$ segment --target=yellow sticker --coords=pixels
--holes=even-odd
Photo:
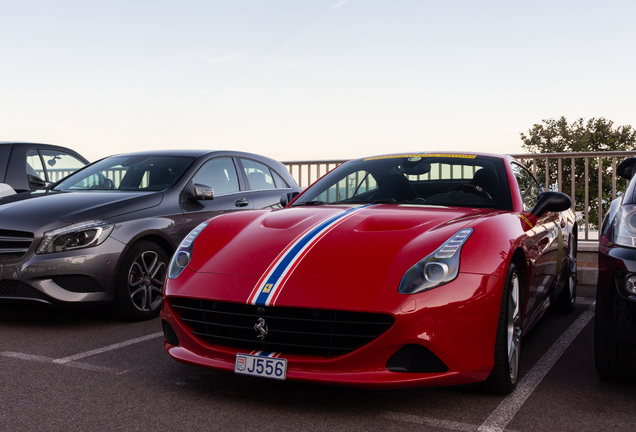
[[[426,157],[441,157],[454,158],[471,159],[475,159],[477,155],[457,154],[426,154]]]
[[[524,216],[521,214],[519,214],[519,217],[528,224],[530,228],[533,228],[533,224]]]
[[[414,160],[418,160],[422,158],[439,157],[453,158],[470,159],[475,159],[477,155],[457,154],[403,154],[391,155],[372,157],[364,159],[364,161],[378,160],[387,159],[395,159],[408,158]]]
[[[273,284],[267,284],[263,289],[263,293],[267,293],[266,294],[270,292],[273,286]]]

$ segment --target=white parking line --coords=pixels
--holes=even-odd
[[[121,375],[130,371],[128,370],[99,366],[81,362],[70,362],[63,364],[63,366],[99,372],[105,372],[117,375]],[[13,358],[28,361],[32,361],[40,363],[54,363],[54,359],[46,357],[6,351],[0,353],[0,357]]]
[[[433,418],[426,417],[402,413],[392,412],[385,412],[382,417],[392,420],[427,426],[436,428],[462,432],[476,432],[480,426],[475,424],[465,423]],[[508,432],[516,432],[514,431],[505,431]]]
[[[163,332],[159,332],[129,340],[66,357],[55,359],[47,357],[7,351],[0,353],[1,357],[11,358],[42,363],[51,363],[69,367],[100,372],[105,372],[120,375],[129,372],[129,370],[106,367],[77,361],[77,360],[98,354],[107,352],[163,336]]]
[[[163,336],[163,332],[158,332],[149,335],[114,344],[104,347],[92,350],[66,357],[53,360],[53,363],[62,364],[71,362],[87,357],[118,349],[124,347],[156,338]]]
[[[503,431],[543,379],[578,335],[588,323],[594,315],[594,303],[588,307],[566,331],[561,336],[524,377],[517,387],[515,391],[506,397],[479,428],[478,432],[498,432]]]

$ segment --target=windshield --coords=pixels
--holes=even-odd
[[[477,155],[431,154],[385,156],[348,162],[335,169],[313,185],[294,202],[294,206],[303,205],[357,203],[397,203],[408,204],[492,208],[506,210],[512,210],[512,199],[503,159]]]
[[[53,190],[109,190],[132,191],[159,191],[164,190],[174,185],[195,158],[190,157],[143,155],[120,155],[103,159],[68,177],[55,186]]]

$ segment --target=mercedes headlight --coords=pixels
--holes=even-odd
[[[168,278],[173,279],[177,278],[189,263],[192,257],[193,244],[198,235],[203,231],[208,224],[207,222],[203,222],[189,233],[180,244],[177,250],[174,254],[171,260],[168,271]]]
[[[92,220],[71,225],[51,231],[45,232],[42,240],[36,252],[38,254],[66,251],[95,246],[103,242],[109,235],[113,228],[113,224],[107,222],[102,220]]]
[[[402,294],[413,294],[428,290],[445,284],[456,278],[459,270],[460,256],[462,247],[472,233],[473,228],[467,228],[459,231],[446,241],[439,248],[409,269],[403,277],[399,287],[398,292]]]

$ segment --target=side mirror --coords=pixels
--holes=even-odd
[[[295,197],[299,195],[299,192],[291,192],[289,193],[283,194],[280,200],[280,204],[282,207],[286,207]]]
[[[634,174],[634,168],[636,165],[636,157],[628,157],[619,163],[617,170],[617,174],[620,176],[630,181]]]
[[[208,186],[196,183],[193,186],[193,194],[190,198],[195,201],[204,200],[214,200],[214,189]]]
[[[570,208],[572,204],[570,197],[564,193],[552,191],[539,193],[536,204],[530,212],[537,217],[540,217],[547,212],[557,212],[564,211]]]
[[[46,189],[48,185],[51,185],[39,177],[31,175],[27,175],[29,183],[31,190]]]

